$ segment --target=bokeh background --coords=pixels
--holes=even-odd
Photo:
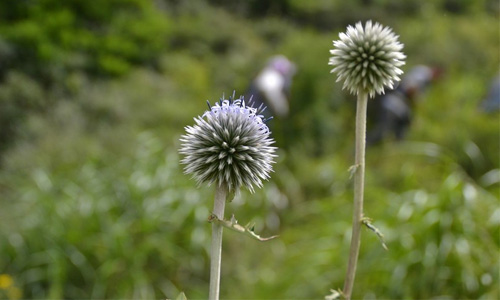
[[[405,140],[397,142],[390,138],[367,150],[365,213],[384,234],[389,250],[385,252],[374,233],[364,229],[354,297],[366,299],[499,299],[500,195],[500,123],[498,110],[487,112],[479,107],[500,67],[499,1],[493,0],[351,0],[277,1],[255,0],[101,0],[25,0],[0,2],[0,298],[78,298],[173,299],[183,290],[189,299],[205,299],[208,294],[210,226],[207,222],[213,203],[213,188],[196,186],[179,164],[179,137],[206,108],[206,100],[217,101],[222,95],[245,94],[252,80],[274,54],[283,54],[297,67],[290,93],[290,115],[269,121],[280,151],[271,180],[253,195],[245,190],[226,208],[226,217],[234,213],[240,223],[255,222],[255,231],[264,236],[279,234],[279,238],[262,243],[226,229],[224,238],[221,297],[231,299],[322,299],[332,289],[341,289],[348,257],[353,188],[347,171],[353,160],[355,101],[329,73],[328,59],[333,40],[350,24],[371,19],[393,28],[399,36],[408,59],[404,71],[421,64],[440,67],[442,74],[420,97],[413,110],[413,121]]]

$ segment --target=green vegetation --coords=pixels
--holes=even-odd
[[[271,55],[284,54],[298,65],[291,96],[291,115],[287,120],[272,120],[273,135],[281,148],[273,176],[263,189],[252,195],[245,191],[226,207],[226,218],[234,213],[242,225],[252,221],[261,236],[281,235],[265,244],[228,230],[224,235],[221,298],[260,299],[323,298],[331,288],[342,288],[347,262],[352,203],[352,184],[347,171],[353,160],[355,99],[340,88],[327,65],[331,43],[347,25],[369,18],[392,27],[399,36],[408,59],[406,70],[417,64],[439,65],[445,72],[416,105],[414,120],[406,142],[390,142],[368,149],[364,212],[385,235],[388,251],[383,249],[374,233],[364,229],[353,298],[399,298],[496,299],[500,297],[498,251],[500,247],[499,114],[486,114],[477,109],[500,65],[499,7],[497,1],[401,1],[391,0],[327,1],[137,0],[65,1],[0,1],[0,275],[8,275],[17,291],[9,293],[7,284],[0,285],[0,297],[21,298],[174,298],[183,290],[189,299],[205,299],[208,294],[210,225],[207,221],[213,202],[213,188],[196,187],[179,165],[179,136],[206,108],[205,99],[216,100],[224,93],[245,93],[250,81]]]

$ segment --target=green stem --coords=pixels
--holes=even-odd
[[[211,254],[210,277],[209,300],[218,300],[219,298],[220,283],[221,263],[222,239],[223,227],[219,222],[212,222],[212,233]],[[224,220],[224,209],[226,200],[227,192],[227,187],[224,185],[220,186],[217,186],[215,195],[214,204],[213,214],[220,220]]]
[[[354,200],[353,223],[350,252],[346,277],[343,292],[347,300],[351,299],[355,276],[356,269],[360,246],[360,235],[362,223],[363,209],[364,180],[365,164],[366,130],[366,117],[368,97],[366,93],[358,93],[356,119],[355,164],[356,170],[354,176]]]

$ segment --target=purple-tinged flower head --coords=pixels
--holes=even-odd
[[[234,100],[234,95],[227,100],[222,98],[212,106],[208,103],[209,109],[201,117],[194,118],[196,125],[185,127],[187,133],[180,137],[181,147],[179,152],[185,156],[180,162],[185,165],[184,170],[186,174],[190,174],[200,184],[205,182],[209,184],[215,183],[220,186],[226,185],[230,191],[236,191],[242,186],[246,186],[250,191],[254,192],[254,185],[262,188],[262,180],[267,180],[272,169],[273,160],[275,156],[276,147],[270,146],[275,142],[270,136],[270,132],[265,120],[261,114],[265,107],[254,108],[251,104],[246,103],[242,97]]]
[[[353,94],[365,93],[374,98],[375,93],[384,94],[384,87],[393,88],[394,81],[400,81],[399,77],[403,72],[399,67],[405,64],[404,60],[406,57],[401,51],[404,47],[398,40],[398,36],[393,33],[391,28],[385,27],[378,23],[372,24],[372,21],[367,21],[365,28],[360,21],[354,27],[348,26],[346,33],[339,33],[340,40],[333,42],[335,49],[329,51],[333,55],[329,61],[329,65],[335,66],[331,72],[336,72],[338,76],[337,81],[344,81],[343,88],[346,88]]]

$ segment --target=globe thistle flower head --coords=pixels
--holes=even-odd
[[[265,107],[254,108],[251,104],[247,104],[242,97],[233,101],[234,95],[227,100],[221,98],[219,102],[212,106],[208,103],[209,110],[202,115],[194,119],[196,124],[185,128],[187,133],[180,137],[181,147],[179,152],[185,156],[180,162],[185,165],[184,172],[191,175],[200,184],[205,182],[209,184],[215,183],[220,186],[226,185],[230,191],[237,191],[242,186],[246,186],[252,193],[255,186],[262,187],[262,180],[267,180],[272,169],[273,160],[276,147],[270,146],[275,142],[270,136],[270,132],[265,120],[261,114]]]
[[[393,88],[394,82],[400,80],[399,76],[404,72],[399,67],[405,64],[404,59],[407,57],[401,52],[403,45],[398,40],[398,36],[394,34],[389,27],[384,27],[378,23],[372,24],[372,21],[367,21],[364,28],[360,21],[354,27],[348,26],[346,33],[339,33],[340,40],[333,41],[334,49],[329,51],[333,55],[329,60],[329,64],[335,67],[330,71],[338,74],[337,82],[344,81],[343,88],[347,88],[352,94],[365,93],[372,97],[377,93],[384,94],[384,87]]]

